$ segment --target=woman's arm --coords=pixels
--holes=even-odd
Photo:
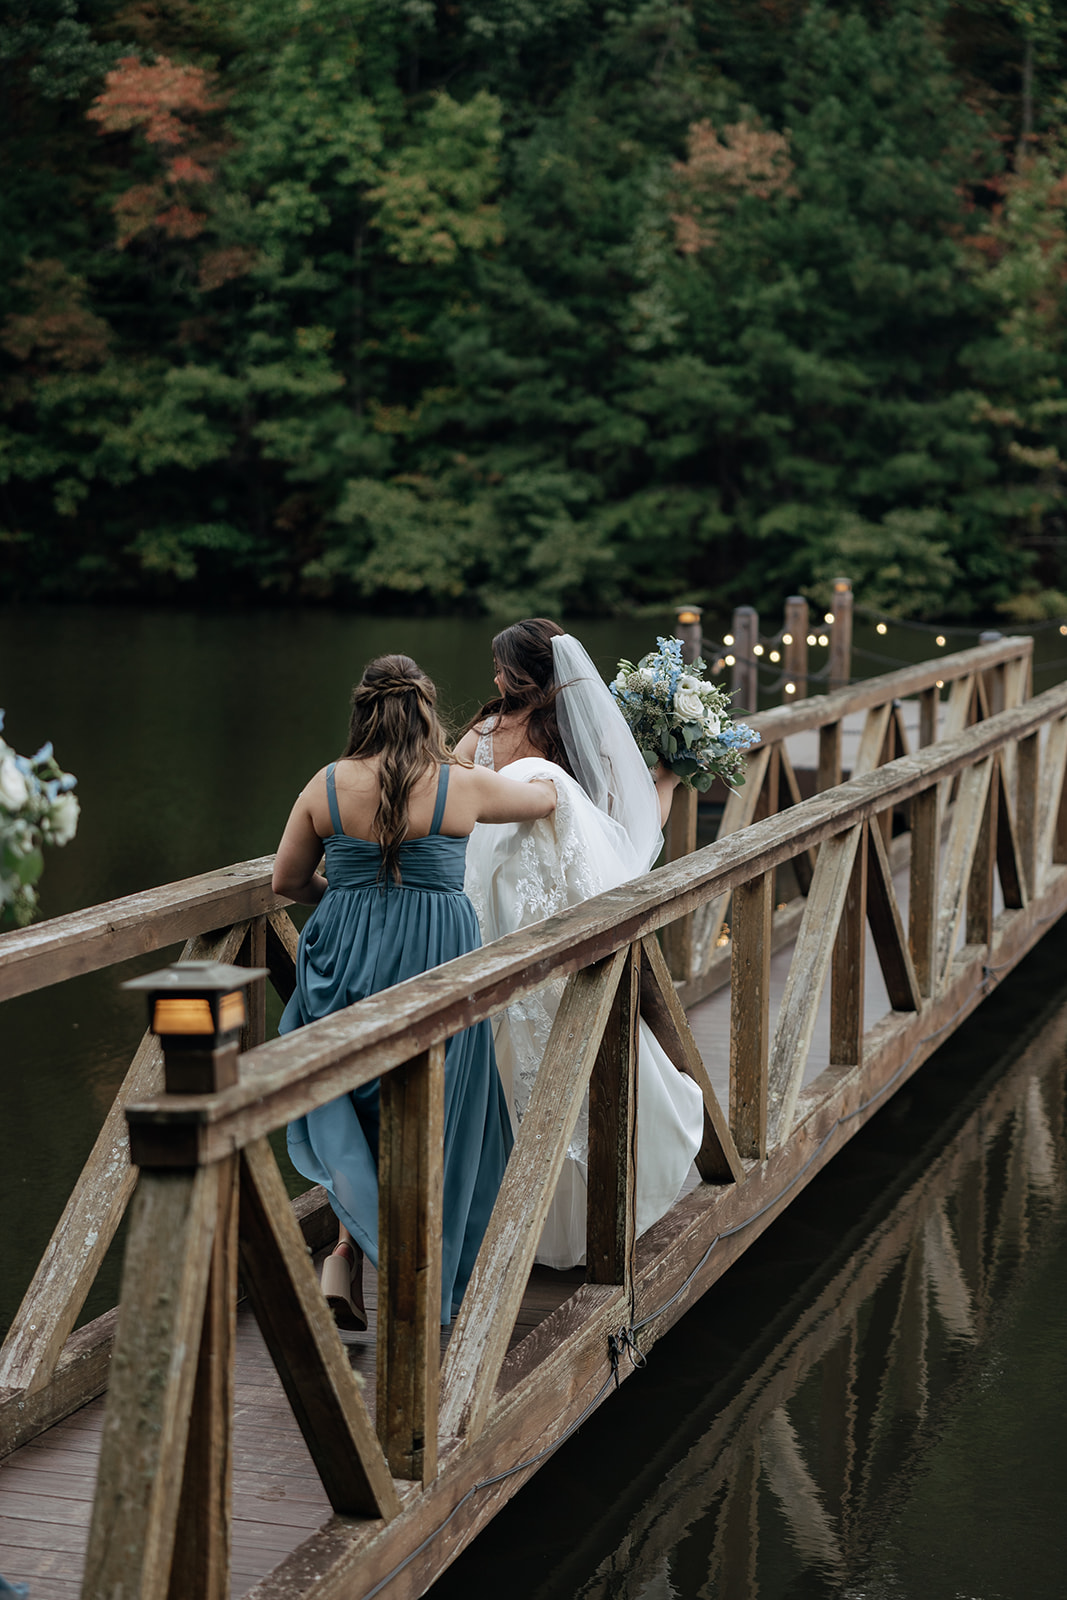
[[[327,888],[327,880],[316,870],[322,855],[322,841],[313,824],[306,788],[294,804],[277,851],[272,877],[272,888],[275,893],[302,904],[317,905]]]
[[[659,800],[661,827],[665,827],[669,817],[675,790],[681,780],[660,761],[656,766],[652,773]]]
[[[486,768],[472,768],[471,773],[476,785],[477,821],[487,823],[502,823],[537,819],[551,814],[556,808],[556,788],[550,779],[536,779],[521,781],[504,776]]]
[[[454,754],[461,763],[473,763],[475,758],[480,735],[476,729],[470,729],[458,742],[454,749]]]

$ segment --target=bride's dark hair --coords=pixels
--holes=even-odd
[[[449,763],[452,759],[436,709],[436,686],[411,657],[399,654],[379,657],[367,664],[359,683],[353,688],[348,741],[340,759],[379,756],[380,797],[372,829],[383,850],[383,872],[400,882],[399,851],[408,830],[408,803],[413,783],[428,768]]]
[[[555,680],[552,640],[566,632],[559,624],[545,617],[522,620],[501,632],[493,639],[492,650],[498,676],[502,685],[503,694],[485,703],[467,726],[480,729],[487,718],[507,713],[526,718],[526,738],[546,758],[573,775],[559,728],[555,706],[558,689]]]

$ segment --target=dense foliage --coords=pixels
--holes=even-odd
[[[914,615],[1003,611],[1021,621],[1065,609],[1064,459],[1067,454],[1067,145],[1059,134],[1067,34],[1050,0],[615,0],[7,0],[0,17],[0,157],[5,200],[0,256],[0,595],[285,596],[440,609],[601,610],[686,596],[769,602],[847,571],[868,603]]]

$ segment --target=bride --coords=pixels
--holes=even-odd
[[[548,619],[528,619],[505,630],[492,641],[497,697],[481,708],[457,746],[456,755],[520,779],[551,778],[558,792],[555,813],[536,822],[476,826],[468,846],[465,890],[476,907],[484,943],[537,921],[649,871],[658,854],[677,778],[661,767],[652,776],[609,692],[581,644]],[[640,1235],[668,1210],[682,1187],[701,1142],[704,1108],[698,1084],[678,1071],[642,1021],[638,1064],[636,1226]],[[494,1022],[497,1063],[516,1128],[526,1110],[562,993],[562,980],[508,1008]],[[536,1261],[554,1268],[569,1268],[585,1261],[588,1119],[586,1102],[577,1125],[538,1248]]]

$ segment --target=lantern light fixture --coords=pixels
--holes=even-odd
[[[213,961],[188,961],[178,963],[123,983],[122,989],[146,994],[149,1030],[160,1039],[164,1053],[166,1091],[173,1093],[209,1093],[236,1083],[239,1037],[247,1019],[245,990],[252,981],[268,975],[269,969],[235,966]]]

